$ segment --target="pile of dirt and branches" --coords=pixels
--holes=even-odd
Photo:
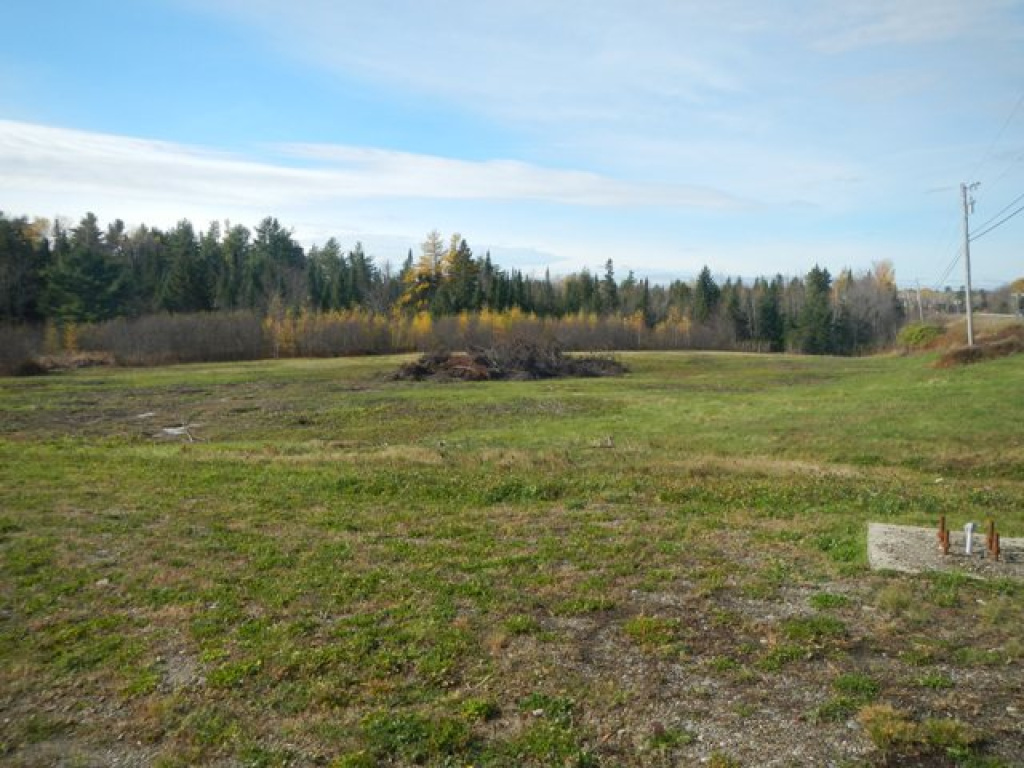
[[[982,339],[973,346],[963,346],[952,349],[945,353],[934,365],[938,368],[947,368],[995,359],[1017,354],[1024,353],[1024,326],[1015,325],[1006,327]]]
[[[627,367],[612,356],[592,354],[577,356],[567,356],[555,342],[509,341],[492,347],[461,352],[441,350],[422,355],[418,360],[402,365],[392,377],[397,380],[451,380],[474,381],[507,380],[531,380],[570,377],[594,377],[622,375],[628,371]]]
[[[103,352],[76,352],[53,355],[45,355],[27,358],[12,370],[13,376],[36,376],[98,366],[113,366],[115,362],[111,354]]]

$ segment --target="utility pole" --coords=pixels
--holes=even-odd
[[[923,325],[924,321],[924,314],[923,309],[921,289],[919,279],[916,282],[916,293],[917,303],[919,314],[919,320]]]
[[[966,278],[965,292],[967,331],[967,340],[969,348],[974,345],[972,304],[971,292],[972,294],[970,259],[969,209],[973,208],[973,199],[969,199],[969,192],[978,187],[980,183],[976,182],[971,184],[961,183],[963,214],[963,250]]]

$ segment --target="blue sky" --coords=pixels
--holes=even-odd
[[[378,259],[398,262],[430,229],[462,233],[478,253],[488,248],[501,264],[557,274],[614,260],[619,276],[630,269],[653,278],[691,277],[706,263],[719,275],[803,274],[814,265],[861,270],[889,258],[902,285],[961,285],[958,251],[960,181],[980,181],[972,226],[981,225],[1024,192],[1024,3],[1016,0],[863,0],[811,1],[551,0],[383,0],[375,3],[321,0],[13,0],[7,4],[0,48],[0,209],[13,214],[78,217],[90,209],[102,219],[166,226],[185,216],[201,227],[214,218],[251,224],[274,214],[307,245],[335,234],[346,247],[361,239]],[[991,288],[1024,274],[1024,216],[1019,216],[972,244],[975,284]]]

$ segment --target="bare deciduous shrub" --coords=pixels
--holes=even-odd
[[[0,375],[31,375],[36,369],[41,367],[35,359],[42,351],[43,341],[43,334],[40,328],[24,325],[0,325]]]
[[[120,365],[151,365],[198,362],[234,361],[256,359],[267,356],[267,346],[259,316],[248,311],[210,313],[153,315],[135,319],[118,318],[104,323],[81,328],[78,339],[79,347],[84,351],[105,351],[111,353]]]
[[[935,367],[940,368],[946,368],[974,363],[1024,353],[1024,326],[1016,325],[1007,327],[983,339],[973,347],[965,346],[952,349],[947,352],[936,362]]]
[[[293,342],[295,355],[307,357],[327,357],[390,353],[396,351],[392,342],[392,328],[387,316],[378,314],[358,311],[313,314],[304,312],[294,318]]]

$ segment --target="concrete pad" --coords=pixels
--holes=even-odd
[[[990,579],[1006,578],[1024,581],[1024,538],[1001,538],[1001,558],[998,563],[987,557],[984,532],[975,532],[972,544],[973,552],[970,557],[965,554],[965,535],[963,529],[950,529],[950,554],[943,555],[938,544],[937,529],[876,523],[868,523],[868,560],[872,570],[890,570],[909,573],[928,571],[958,571],[977,578]]]

